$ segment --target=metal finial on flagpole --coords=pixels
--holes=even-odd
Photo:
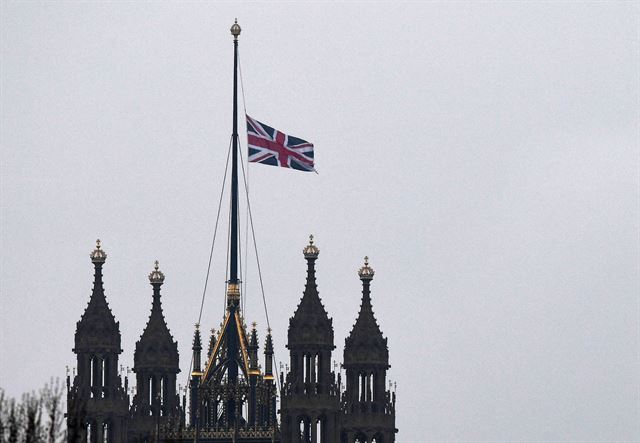
[[[234,37],[234,41],[235,39],[236,41],[241,32],[241,28],[238,23],[236,18],[234,23],[230,29],[231,33]]]

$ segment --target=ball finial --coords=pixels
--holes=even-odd
[[[234,36],[234,40],[238,40],[237,39],[241,32],[241,28],[237,21],[237,18],[236,17],[234,24],[231,26],[230,30],[232,35]]]
[[[364,266],[359,269],[358,274],[361,280],[364,281],[368,281],[372,280],[375,273],[373,269],[369,266],[369,260],[368,256],[364,256]]]
[[[105,262],[107,255],[101,248],[101,243],[100,239],[96,239],[96,248],[90,255],[91,260],[95,264],[101,264]]]
[[[165,278],[164,274],[159,270],[159,264],[158,260],[155,261],[154,270],[149,275],[149,280],[152,285],[157,285],[155,284],[161,285],[163,282]]]
[[[303,253],[306,259],[315,259],[318,257],[319,253],[319,249],[315,246],[314,241],[314,236],[311,234],[309,237],[309,244],[303,249]]]

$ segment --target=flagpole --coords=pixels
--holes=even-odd
[[[227,367],[228,383],[234,392],[238,376],[238,362],[236,358],[239,350],[238,329],[242,327],[237,322],[237,309],[239,308],[240,292],[238,274],[238,153],[237,105],[238,61],[238,37],[242,31],[236,20],[231,28],[231,32],[234,37],[234,63],[233,108],[232,161],[231,214],[230,263],[230,273],[227,285],[227,308],[229,317],[226,343],[228,360]],[[229,424],[235,428],[237,428],[236,399],[234,394],[227,401],[227,409]]]
[[[231,28],[231,32],[234,37],[234,55],[233,110],[232,158],[231,210],[231,214],[230,265],[229,285],[238,285],[238,202],[238,118],[237,114],[238,108],[237,104],[238,60],[238,39],[241,29],[236,20],[234,24]]]

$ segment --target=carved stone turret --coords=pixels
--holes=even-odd
[[[192,349],[193,355],[192,359],[191,388],[190,396],[191,404],[190,410],[191,426],[196,427],[198,426],[199,395],[199,388],[202,375],[201,362],[201,353],[202,347],[200,331],[200,324],[196,322],[195,327]]]
[[[319,255],[319,251],[311,235],[309,243],[302,251],[307,262],[307,278],[303,296],[289,324],[287,348],[290,352],[290,369],[281,392],[282,430],[282,442],[310,441],[315,442],[336,442],[339,437],[338,420],[339,398],[334,374],[331,370],[331,352],[335,349],[332,323],[320,299],[316,284],[315,263]]]
[[[208,359],[210,358],[214,350],[216,343],[216,335],[215,328],[211,328],[210,332],[210,336],[208,349],[207,354]]]
[[[388,353],[387,340],[383,335],[375,317],[371,303],[370,284],[374,275],[374,270],[369,266],[368,257],[365,257],[365,262],[358,272],[363,285],[361,306],[358,316],[349,336],[345,339],[344,358],[344,368],[361,365],[375,366],[386,369],[389,367],[388,363],[389,357]]]
[[[77,374],[68,390],[67,409],[68,442],[73,443],[79,442],[126,441],[127,431],[128,397],[118,373],[118,356],[122,352],[119,325],[109,307],[104,292],[102,271],[107,255],[102,248],[100,240],[96,240],[96,247],[90,255],[94,268],[93,290],[88,305],[76,327],[74,352],[77,356]]]
[[[179,398],[176,391],[176,376],[180,372],[178,346],[170,332],[163,314],[161,300],[161,287],[165,278],[156,260],[154,269],[149,275],[150,284],[153,288],[153,298],[150,316],[146,326],[135,348],[133,370],[136,374],[137,383],[136,394],[133,400],[132,413],[133,418],[129,433],[138,440],[151,439],[158,426],[167,422],[170,417],[177,417],[181,415]]]
[[[101,241],[97,240],[95,249],[90,255],[94,268],[94,278],[92,294],[86,309],[77,325],[75,336],[75,345],[74,352],[79,353],[98,350],[105,352],[118,354],[122,353],[119,326],[108,304],[104,292],[102,268],[106,260],[107,255],[101,246]]]
[[[319,255],[319,250],[314,243],[313,237],[311,234],[309,244],[302,250],[307,263],[307,277],[303,296],[293,316],[289,321],[288,340],[287,346],[292,352],[298,349],[319,348],[330,351],[334,349],[334,334],[332,322],[319,296],[316,281],[315,263]]]
[[[358,273],[363,286],[362,293],[362,300],[359,313],[350,335],[345,339],[344,358],[344,367],[346,371],[346,390],[343,395],[342,418],[342,441],[348,442],[361,441],[376,441],[393,442],[395,438],[395,401],[386,389],[386,372],[389,367],[389,356],[387,342],[375,318],[371,302],[370,285],[375,273],[368,263],[368,256]]]

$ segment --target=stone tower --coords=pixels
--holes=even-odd
[[[118,356],[122,352],[119,325],[109,307],[105,297],[102,278],[102,268],[107,256],[98,240],[95,249],[90,256],[94,266],[94,277],[93,290],[87,307],[76,327],[74,352],[77,356],[77,374],[68,389],[67,423],[69,443],[83,442],[96,443],[117,443],[127,441],[127,420],[129,399],[118,372]]]
[[[369,266],[367,256],[364,265],[358,273],[363,286],[360,311],[350,335],[345,341],[343,366],[346,371],[346,390],[343,395],[342,408],[342,426],[341,443],[387,443],[395,441],[395,399],[386,388],[386,372],[390,367],[387,343],[374,316],[371,303],[370,286],[375,271]]]
[[[155,261],[155,268],[149,276],[150,283],[153,288],[153,298],[150,316],[146,326],[135,348],[133,370],[136,374],[136,394],[133,399],[131,411],[132,419],[129,428],[130,440],[143,442],[154,440],[160,426],[167,425],[170,421],[175,422],[179,421],[181,417],[180,402],[176,390],[176,377],[179,372],[179,360],[178,345],[171,334],[165,320],[162,309],[160,292],[165,276],[159,269],[158,261]]]
[[[287,348],[290,352],[290,370],[282,386],[281,398],[282,442],[301,443],[322,443],[337,442],[339,437],[339,396],[334,374],[331,370],[331,353],[335,349],[332,323],[320,299],[317,288],[315,274],[315,265],[319,252],[311,235],[309,244],[302,250],[307,261],[307,274],[306,285],[303,296],[289,324]]]

